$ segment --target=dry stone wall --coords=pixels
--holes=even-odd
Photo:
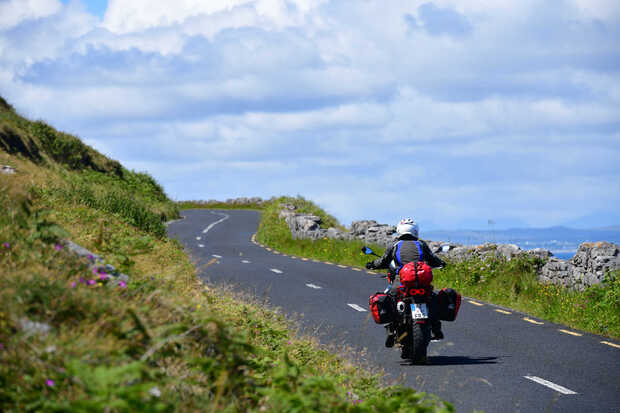
[[[462,261],[477,257],[482,259],[493,258],[510,260],[516,257],[538,257],[545,263],[538,274],[541,282],[560,285],[573,289],[582,290],[589,286],[602,283],[607,273],[620,270],[620,246],[608,242],[584,243],[580,245],[576,254],[571,260],[558,259],[548,250],[542,249],[522,250],[519,246],[512,244],[500,244],[466,245],[436,241],[428,241],[429,246],[434,253],[453,261]],[[371,220],[353,222],[349,231],[342,231],[336,228],[321,228],[321,220],[318,216],[296,212],[294,205],[284,204],[279,214],[280,218],[285,220],[294,239],[310,239],[314,240],[324,238],[350,240],[360,240],[368,244],[377,244],[387,248],[395,239],[396,227]]]
[[[578,251],[571,260],[563,260],[551,257],[542,268],[539,278],[542,282],[550,283],[564,286],[570,288],[582,290],[589,286],[602,283],[609,272],[620,270],[620,246],[609,242],[598,242],[596,243],[583,243],[578,247]]]

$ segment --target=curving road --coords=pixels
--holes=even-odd
[[[368,316],[368,295],[384,289],[386,282],[378,276],[361,270],[287,256],[259,245],[252,240],[261,216],[255,211],[227,211],[189,210],[183,212],[184,219],[170,224],[168,230],[170,236],[179,240],[196,262],[199,269],[215,259],[211,265],[201,271],[201,276],[209,281],[232,283],[261,297],[267,297],[270,303],[290,315],[303,314],[299,321],[305,330],[314,332],[322,342],[342,348],[350,347],[373,364],[382,366],[390,378],[402,380],[403,384],[435,395],[454,404],[457,411],[483,410],[487,412],[620,412],[620,344],[611,340],[533,318],[511,310],[464,298],[457,322],[443,322],[446,339],[429,345],[429,365],[419,366],[409,365],[400,359],[398,350],[384,348],[385,332]]]

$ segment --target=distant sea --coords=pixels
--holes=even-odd
[[[538,248],[543,248],[551,251],[554,256],[563,259],[569,259],[573,257],[579,245],[584,242],[608,241],[613,243],[620,244],[620,226],[590,229],[576,229],[564,227],[536,228],[519,228],[503,230],[451,230],[429,231],[421,233],[423,239],[436,241],[453,242],[468,245],[478,245],[488,242],[502,244],[517,244],[521,249],[528,250]]]

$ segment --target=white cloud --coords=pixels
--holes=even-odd
[[[233,18],[229,21],[228,26],[218,25],[220,29],[227,27],[239,27],[239,18],[246,23],[255,23],[263,19],[263,23],[269,23],[281,28],[286,26],[302,24],[305,15],[325,1],[317,0],[213,0],[206,1],[196,0],[178,0],[172,3],[166,0],[134,0],[130,2],[119,0],[110,0],[103,24],[108,29],[116,33],[138,32],[155,27],[164,27],[182,23],[193,17],[203,16],[232,14]],[[246,6],[254,10],[252,14],[238,14],[238,9]],[[196,28],[194,23],[191,27],[195,32]]]
[[[52,15],[58,12],[61,7],[61,3],[57,0],[10,0],[0,3],[0,30],[10,30],[26,20],[33,20]]]
[[[422,7],[427,1],[408,2],[300,0],[175,1],[110,1],[103,23],[77,3],[61,6],[56,2],[41,3],[35,12],[0,14],[0,90],[19,110],[87,138],[88,142],[131,167],[151,171],[176,198],[205,198],[300,193],[323,204],[346,223],[362,217],[390,221],[410,213],[439,226],[461,225],[481,217],[506,217],[534,225],[555,224],[620,202],[618,159],[619,155],[620,89],[617,7],[614,2],[568,0],[551,5],[539,0],[489,2],[445,0]],[[31,1],[0,3],[1,7],[36,3]]]

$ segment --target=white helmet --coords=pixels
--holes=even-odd
[[[407,234],[411,235],[417,239],[418,238],[419,228],[417,223],[413,219],[409,218],[403,218],[399,223],[397,227],[397,231],[398,237]]]

